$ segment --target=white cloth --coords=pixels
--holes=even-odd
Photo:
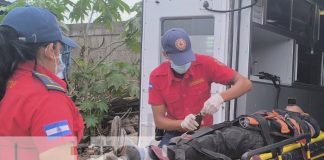
[[[210,97],[204,104],[204,106],[202,110],[201,109],[201,113],[204,115],[207,114],[211,115],[218,111],[221,105],[224,101],[224,100],[218,92],[216,95]]]
[[[196,130],[199,125],[195,120],[197,118],[192,114],[188,114],[190,115],[187,115],[183,121],[181,123],[181,127],[184,129],[189,130],[191,131]]]

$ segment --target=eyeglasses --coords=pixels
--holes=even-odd
[[[60,46],[60,48],[59,53],[62,54],[64,53],[64,44],[63,44],[60,42],[56,42],[55,44],[54,42],[53,48],[54,46],[54,50],[55,48]]]
[[[53,43],[53,48],[55,49],[61,45],[60,47],[61,47],[59,51],[59,54],[64,55],[71,53],[72,48],[69,46],[64,44],[59,41],[55,42],[50,42]],[[50,43],[45,43],[43,44],[41,45],[46,48]]]

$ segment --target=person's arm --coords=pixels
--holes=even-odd
[[[216,93],[216,94],[211,96],[207,101],[205,101],[204,105],[201,111],[202,114],[209,114],[211,115],[218,111],[221,105],[224,101],[228,101],[238,97],[242,95],[251,89],[252,85],[251,81],[241,75],[225,65],[217,60],[218,59],[206,58],[205,61],[205,68],[206,72],[210,77],[210,81],[213,82],[222,84],[227,85],[232,85],[232,87],[220,93]]]
[[[184,120],[175,120],[168,118],[165,116],[166,112],[166,108],[165,105],[156,105],[152,106],[152,107],[155,124],[157,128],[172,131],[182,131],[180,132],[191,131],[196,130],[199,125],[196,121],[196,117],[192,114],[187,115]]]
[[[73,143],[67,143],[50,149],[41,153],[40,154],[39,156],[40,160],[76,160],[77,158],[77,156],[73,154],[74,150],[73,151],[74,146]]]
[[[155,105],[153,106],[152,107],[153,115],[156,127],[160,129],[169,130],[182,130],[181,125],[182,120],[175,120],[168,118],[165,116],[166,112],[166,108],[165,105]]]
[[[224,101],[228,101],[233,99],[239,97],[250,90],[252,86],[252,85],[251,81],[247,79],[247,78],[243,76],[238,73],[236,73],[232,81],[232,85],[233,84],[229,89],[222,92],[220,94]]]
[[[53,91],[41,96],[35,96],[36,100],[33,101],[35,106],[37,106],[33,114],[34,115],[31,122],[31,130],[30,130],[33,141],[35,145],[38,150],[40,160],[50,160],[55,159],[70,160],[74,160],[73,157],[76,157],[77,153],[76,150],[74,150],[77,145],[76,128],[76,124],[79,119],[76,119],[75,106],[71,105],[69,100],[64,93]]]

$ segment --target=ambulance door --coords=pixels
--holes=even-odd
[[[221,13],[215,13],[207,11],[203,8],[203,1],[191,0],[162,1],[154,0],[144,0],[143,5],[143,28],[142,45],[141,78],[141,95],[140,118],[140,128],[139,146],[147,146],[154,138],[154,131],[155,127],[151,107],[148,103],[148,96],[149,78],[150,72],[165,60],[162,54],[161,37],[169,28],[179,27],[184,29],[190,36],[193,52],[205,54],[216,58],[226,64],[227,60],[227,51],[228,15]],[[216,9],[228,9],[228,1],[220,0],[210,0],[209,3]],[[214,123],[223,122],[225,117],[224,108],[214,115]],[[212,85],[212,94],[226,89],[221,85]]]

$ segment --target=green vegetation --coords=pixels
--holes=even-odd
[[[81,46],[80,58],[74,59],[73,70],[68,82],[69,86],[69,94],[78,106],[84,117],[87,129],[90,129],[92,134],[98,134],[104,115],[108,112],[111,100],[117,97],[138,96],[139,92],[139,78],[140,74],[139,60],[130,64],[122,62],[108,61],[107,58],[120,47],[126,46],[134,53],[140,53],[141,19],[141,1],[131,8],[121,0],[29,0],[27,4],[35,6],[40,6],[48,9],[55,13],[61,24],[63,30],[69,30],[63,22],[68,21],[74,23],[79,23],[83,26],[81,31],[83,40]],[[116,23],[121,22],[121,12],[131,13],[129,12],[137,12],[136,16],[124,23],[125,29],[121,36],[122,40],[111,44],[105,52],[103,57],[96,60],[91,59],[90,56],[94,50],[89,43],[89,29],[91,25],[98,25],[103,26],[110,31]],[[18,0],[6,7],[1,7],[0,10],[6,13],[16,7],[26,5],[26,0]],[[3,19],[4,15],[0,15],[0,20]]]

